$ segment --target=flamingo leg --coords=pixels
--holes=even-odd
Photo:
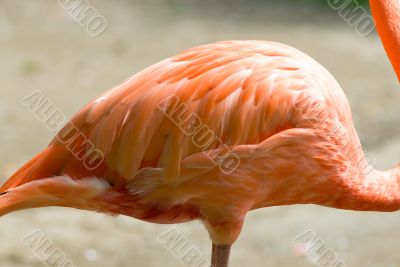
[[[215,267],[216,265],[216,246],[213,242],[212,244],[212,248],[211,259],[211,267]]]
[[[213,244],[212,249],[211,263],[211,267],[228,267],[231,245],[217,245]]]

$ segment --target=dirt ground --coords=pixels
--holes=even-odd
[[[394,74],[376,35],[361,37],[332,10],[310,7],[299,4],[285,5],[270,1],[266,4],[252,5],[245,1],[235,1],[231,4],[214,4],[210,1],[197,4],[192,1],[117,1],[93,0],[89,2],[109,23],[104,33],[97,37],[92,37],[60,7],[59,1],[43,0],[0,0],[0,130],[0,173],[2,182],[19,166],[45,147],[54,134],[20,104],[20,99],[38,89],[69,117],[90,100],[148,65],[192,46],[227,39],[253,39],[272,40],[287,43],[311,55],[329,69],[342,85],[351,103],[358,131],[367,151],[375,156],[379,168],[388,168],[400,160],[400,108],[400,91]],[[28,248],[26,236],[38,230],[76,266],[82,267],[183,266],[157,239],[159,235],[176,227],[192,246],[197,248],[207,258],[210,253],[210,245],[206,231],[198,222],[175,226],[150,224],[123,217],[113,218],[99,214],[60,208],[50,208],[19,212],[0,219],[0,267],[45,266],[41,256]],[[303,249],[294,243],[295,238],[311,228],[326,248],[331,248],[347,266],[378,267],[400,267],[400,230],[400,213],[383,214],[370,212],[360,213],[337,210],[314,206],[290,206],[255,211],[248,216],[242,235],[234,247],[231,262],[233,267],[250,266],[314,266]]]

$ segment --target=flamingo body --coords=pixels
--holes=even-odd
[[[321,66],[308,56],[291,47],[277,43],[261,41],[227,41],[195,48],[151,66],[84,107],[61,131],[46,150],[10,179],[2,188],[9,191],[23,184],[41,187],[46,183],[50,194],[53,176],[63,177],[62,191],[67,186],[88,186],[91,176],[95,190],[101,189],[95,199],[86,204],[92,209],[113,214],[122,214],[157,223],[174,223],[197,219],[216,223],[240,219],[251,209],[277,205],[310,203],[362,210],[365,203],[353,206],[347,200],[360,192],[364,178],[354,166],[362,160],[359,141],[353,126],[350,109],[346,97],[332,76]],[[87,154],[90,148],[87,139],[104,154],[104,163],[91,171],[76,154]],[[219,163],[212,159],[223,156],[227,151],[237,157],[239,165],[223,172]],[[191,121],[194,113],[199,123],[190,133],[183,130]],[[201,138],[204,131],[209,132],[208,139]]]

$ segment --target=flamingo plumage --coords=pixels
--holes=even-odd
[[[336,208],[363,211],[394,211],[400,209],[400,165],[386,172],[373,169],[363,151],[354,126],[348,101],[339,85],[327,70],[310,57],[291,47],[280,43],[261,41],[224,41],[190,49],[147,68],[87,105],[59,132],[50,145],[15,173],[0,189],[0,215],[24,209],[51,206],[61,206],[100,212],[115,215],[121,214],[145,221],[165,224],[201,220],[208,230],[212,243],[212,265],[216,267],[228,267],[230,248],[239,235],[246,215],[251,210],[271,206],[297,204],[315,204]],[[400,80],[400,4],[398,0],[370,0],[379,35]],[[103,156],[88,162],[97,164],[90,166],[80,156],[93,152],[93,146]]]

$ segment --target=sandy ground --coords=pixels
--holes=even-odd
[[[92,0],[91,4],[107,19],[109,26],[101,36],[93,38],[58,5],[58,1],[0,0],[0,123],[1,127],[0,150],[0,172],[3,181],[14,170],[44,147],[54,134],[20,104],[20,99],[37,90],[41,91],[61,110],[69,117],[88,101],[146,66],[191,46],[226,39],[260,39],[284,42],[308,53],[328,68],[341,83],[350,100],[359,133],[367,151],[375,155],[380,168],[388,168],[400,159],[399,110],[400,93],[394,75],[376,36],[361,37],[333,11],[305,7],[300,5],[288,6],[272,3],[259,6],[235,3],[214,7],[210,4],[188,4],[195,1],[120,1]],[[46,266],[21,239],[38,230],[50,240],[52,248],[60,248],[75,265],[82,267],[99,266],[116,267],[149,266],[181,266],[180,262],[157,241],[159,235],[176,227],[188,241],[188,245],[198,248],[205,257],[209,256],[210,245],[206,232],[198,222],[173,226],[162,226],[140,222],[124,217],[114,218],[92,213],[58,208],[19,212],[0,219],[0,266],[12,267],[31,266]],[[400,214],[358,213],[311,206],[293,206],[260,210],[249,214],[242,235],[233,249],[232,266],[312,266],[313,264],[293,241],[295,237],[311,228],[322,241],[325,249],[330,248],[349,266],[378,267],[400,267],[400,255],[398,251],[400,243]]]

